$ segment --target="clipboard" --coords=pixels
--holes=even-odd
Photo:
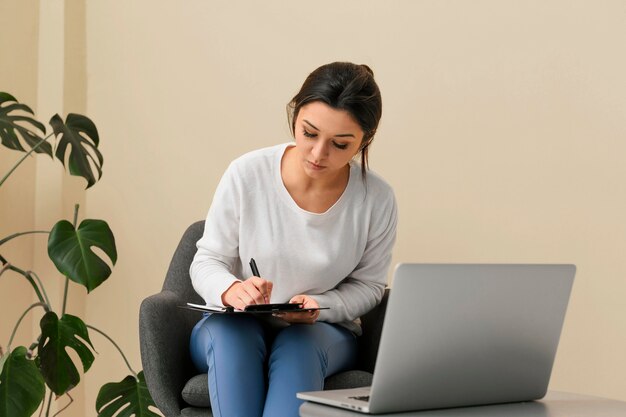
[[[244,310],[237,310],[231,307],[224,308],[190,303],[187,303],[186,305],[178,307],[210,313],[227,314],[251,314],[256,315],[275,314],[293,312],[308,312],[329,309],[329,307],[303,308],[302,304],[292,303],[282,303],[262,304],[250,305]]]

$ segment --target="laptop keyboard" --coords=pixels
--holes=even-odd
[[[370,397],[369,395],[365,395],[363,396],[353,396],[348,398],[353,399],[355,399],[360,401],[369,402]]]

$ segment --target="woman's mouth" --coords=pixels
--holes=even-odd
[[[307,161],[311,169],[316,170],[321,170],[325,168],[325,166],[318,165],[310,161]]]

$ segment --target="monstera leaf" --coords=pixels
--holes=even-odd
[[[95,184],[102,174],[101,168],[103,163],[103,158],[97,147],[99,143],[99,137],[95,124],[88,118],[84,116],[76,114],[68,114],[65,124],[59,115],[53,116],[50,122],[58,141],[55,154],[65,167],[66,161],[66,154],[69,147],[69,171],[71,175],[80,176],[86,179],[88,183],[87,188]],[[94,168],[97,172],[97,178],[94,172]]]
[[[19,136],[31,148],[40,143],[43,139],[38,132],[45,134],[46,130],[44,125],[38,121],[24,113],[34,115],[34,113],[28,105],[21,104],[11,95],[4,92],[0,92],[0,139],[2,144],[11,149],[26,152],[20,141]],[[52,147],[49,143],[45,142],[35,149],[35,152],[41,153],[45,153],[52,157]]]
[[[83,366],[83,371],[87,372],[94,360],[94,356],[85,342],[93,349],[88,333],[87,328],[82,320],[75,316],[64,314],[59,321],[57,314],[51,311],[45,314],[40,323],[42,333],[38,351],[39,368],[47,384],[56,395],[63,395],[79,383],[80,377],[77,368],[68,354],[67,348],[71,348],[78,354]]]
[[[96,409],[98,413],[98,417],[112,417],[120,410],[124,408],[123,412],[118,415],[141,417],[157,417],[159,416],[148,408],[151,407],[156,407],[148,391],[145,381],[143,371],[141,371],[136,379],[132,376],[128,376],[118,383],[111,383],[105,384],[100,390],[96,402]]]
[[[5,361],[0,374],[0,417],[27,417],[32,415],[36,411],[43,399],[45,394],[45,388],[44,381],[34,362],[26,357],[27,348],[20,346],[4,357]]]
[[[85,219],[76,230],[70,222],[63,220],[56,223],[51,232],[48,241],[48,255],[59,271],[73,281],[86,287],[88,292],[92,291],[109,277],[112,269],[91,249],[95,247],[101,249],[111,260],[115,265],[117,255],[114,236],[107,223],[101,220]]]

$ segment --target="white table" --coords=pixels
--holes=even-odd
[[[626,402],[583,395],[551,391],[541,400],[529,402],[495,405],[424,411],[383,414],[388,417],[512,417],[626,417]],[[305,402],[300,409],[300,417],[348,417],[367,416],[364,414],[313,403]]]

